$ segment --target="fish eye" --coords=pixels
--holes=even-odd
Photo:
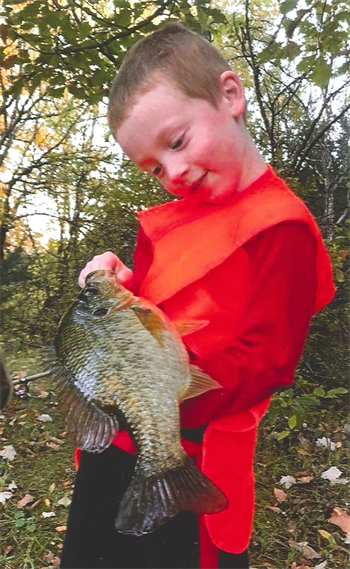
[[[98,289],[96,287],[92,286],[86,286],[83,292],[84,294],[84,296],[90,296],[97,295],[98,293]]]
[[[97,308],[93,313],[94,316],[100,317],[104,316],[108,313],[108,309],[103,307],[99,307],[101,308]]]

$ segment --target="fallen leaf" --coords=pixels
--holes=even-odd
[[[66,495],[62,497],[62,498],[57,501],[58,505],[63,505],[61,506],[67,507],[71,504],[71,500],[69,496]]]
[[[328,540],[331,535],[330,533],[325,530],[321,529],[318,530],[318,531],[323,538]]]
[[[294,549],[298,551],[304,557],[311,560],[321,558],[321,555],[319,554],[312,548],[308,545],[308,542],[300,542],[298,543],[294,541],[290,540],[288,541],[289,545]]]
[[[54,443],[50,442],[46,442],[46,446],[54,450],[57,450],[61,447],[60,446]]]
[[[13,496],[12,492],[6,491],[2,492],[0,492],[0,504],[5,504],[6,500],[10,499]]]
[[[327,561],[326,560],[322,562],[321,563],[316,565],[314,568],[315,569],[326,569],[327,565]]]
[[[314,478],[313,476],[305,476],[297,479],[297,483],[300,484],[307,484],[311,482]]]
[[[339,479],[332,480],[330,483],[332,486],[338,484],[347,484],[349,483],[349,479],[345,478],[337,478]]]
[[[64,441],[56,437],[52,436],[48,439],[52,442],[58,445],[62,445],[64,442]]]
[[[34,501],[35,499],[32,495],[28,494],[25,494],[25,495],[22,499],[17,502],[16,507],[17,509],[21,509],[25,507],[28,504]]]
[[[289,522],[287,527],[286,529],[288,532],[293,533],[296,531],[296,525],[295,520],[294,522],[293,520]]]
[[[12,545],[8,544],[7,544],[5,545],[4,545],[2,549],[3,553],[4,557],[5,556],[9,553],[14,550],[14,547]]]
[[[299,454],[305,456],[309,456],[310,454],[309,452],[302,448],[298,448],[296,449],[298,453]]]
[[[335,451],[336,449],[335,443],[330,440],[329,438],[323,437],[322,438],[318,438],[316,441],[316,446],[322,447],[323,448],[327,448],[328,450]]]
[[[73,484],[74,483],[70,480],[67,480],[63,482],[62,485],[63,487],[67,487]]]
[[[50,415],[46,414],[42,414],[37,417],[37,421],[38,420],[45,423],[45,422],[49,422],[53,420],[52,419]]]
[[[54,482],[53,484],[51,484],[49,488],[49,492],[51,493],[55,490],[56,486]]]
[[[7,460],[12,461],[17,453],[12,445],[8,445],[7,447],[6,445],[2,451],[0,451],[0,456]]]
[[[345,511],[338,507],[337,507],[333,509],[333,511],[331,517],[328,521],[333,524],[336,525],[346,533],[350,533],[350,517]]]
[[[53,512],[42,512],[41,516],[44,518],[56,517],[54,516],[57,515]]]
[[[287,500],[288,496],[287,495],[283,490],[276,488],[274,488],[274,494],[278,502],[282,502]]]
[[[45,557],[50,564],[50,566],[57,568],[59,567],[60,558],[56,556],[54,556],[52,552],[49,552]]]
[[[296,484],[296,481],[294,477],[287,475],[289,476],[282,476],[279,483],[284,486],[288,489],[293,485]]]
[[[44,499],[44,504],[48,507],[50,507],[50,500],[47,498]]]
[[[338,478],[343,473],[336,467],[332,466],[326,471],[325,471],[321,474],[321,478],[326,479],[330,481],[333,481]]]
[[[68,526],[63,525],[61,526],[57,526],[55,529],[55,531],[60,532],[66,531],[67,527]]]
[[[268,505],[264,507],[267,509],[269,509],[274,512],[279,513],[281,512],[281,509],[280,508],[275,506],[270,506]]]

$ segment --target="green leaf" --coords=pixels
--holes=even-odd
[[[334,388],[327,392],[327,397],[332,398],[336,397],[338,395],[343,395],[348,393],[348,390],[345,388],[340,387],[338,388]]]
[[[79,27],[79,38],[81,39],[85,39],[91,32],[91,27],[89,23],[87,22],[82,22]]]
[[[277,43],[275,43],[267,47],[260,52],[257,57],[258,61],[260,64],[275,60],[279,58],[281,54],[282,50],[281,49],[281,44]]]
[[[315,57],[314,55],[310,55],[305,57],[301,60],[301,61],[297,66],[297,70],[300,72],[304,73],[308,73],[310,70],[314,68],[315,62]]]
[[[310,76],[310,80],[312,80],[317,86],[321,87],[325,87],[328,83],[330,79],[332,70],[331,64],[327,63],[323,57],[319,57],[316,61],[314,68]]]
[[[317,387],[313,390],[313,394],[317,396],[318,397],[323,397],[325,396],[325,392],[321,387]]]
[[[299,55],[301,50],[299,45],[292,41],[289,41],[287,45],[282,51],[284,56],[288,58],[290,60],[292,60]]]
[[[45,24],[48,24],[49,27],[55,29],[60,25],[60,23],[59,14],[50,10],[46,15],[44,19]]]
[[[277,440],[280,441],[289,436],[290,435],[290,431],[287,431],[285,430],[283,431],[279,433],[278,432]]]
[[[131,17],[131,13],[129,9],[125,9],[120,11],[120,13],[115,16],[114,20],[116,24],[122,27],[128,27],[130,24]]]
[[[279,9],[281,14],[286,14],[297,7],[298,1],[299,0],[285,0],[284,2],[280,4]]]
[[[295,401],[300,405],[302,406],[306,405],[307,406],[317,406],[320,404],[318,400],[315,397],[306,395],[304,396],[297,397]]]
[[[26,5],[18,14],[22,19],[24,21],[28,19],[30,19],[36,16],[39,12],[41,7],[40,2],[31,2]]]
[[[335,280],[338,282],[345,282],[345,276],[343,272],[343,271],[338,268],[335,271]]]
[[[297,419],[296,415],[292,415],[288,420],[288,425],[290,429],[294,429],[296,427],[297,423]]]

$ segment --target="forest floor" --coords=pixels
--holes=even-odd
[[[350,517],[347,512],[350,506],[349,439],[350,431],[347,396],[324,399],[322,408],[310,406],[307,419],[298,429],[291,419],[288,430],[280,432],[266,419],[261,423],[255,461],[256,483],[256,513],[250,549],[250,566],[255,569],[347,569],[350,538]],[[29,393],[24,399],[14,395],[1,416],[0,475],[0,505],[2,517],[2,530],[0,564],[5,569],[42,569],[58,567],[74,480],[73,448],[67,439],[63,419],[58,409],[51,381],[48,377],[30,382]],[[19,352],[6,357],[7,368],[14,380],[43,370],[43,366],[39,354],[35,351],[24,356]]]

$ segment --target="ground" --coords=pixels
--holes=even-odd
[[[256,514],[250,550],[250,565],[258,569],[305,569],[309,567],[321,569],[345,569],[348,565],[348,546],[350,529],[348,480],[349,474],[349,446],[346,435],[350,431],[346,417],[347,405],[346,396],[323,398],[322,406],[311,406],[301,425],[297,426],[292,416],[285,431],[278,429],[279,423],[273,415],[263,420],[260,429],[255,461],[256,483]],[[5,569],[39,569],[59,566],[59,561],[74,480],[73,448],[68,439],[64,423],[56,404],[54,386],[48,377],[30,382],[30,395],[22,399],[14,395],[1,417],[0,474],[0,490],[2,517],[2,531],[0,565]],[[17,378],[43,370],[42,357],[35,351],[28,354],[7,354],[6,363],[12,377]],[[275,406],[275,414],[289,406],[288,393],[283,400],[279,399]],[[321,477],[328,470],[330,479]]]

